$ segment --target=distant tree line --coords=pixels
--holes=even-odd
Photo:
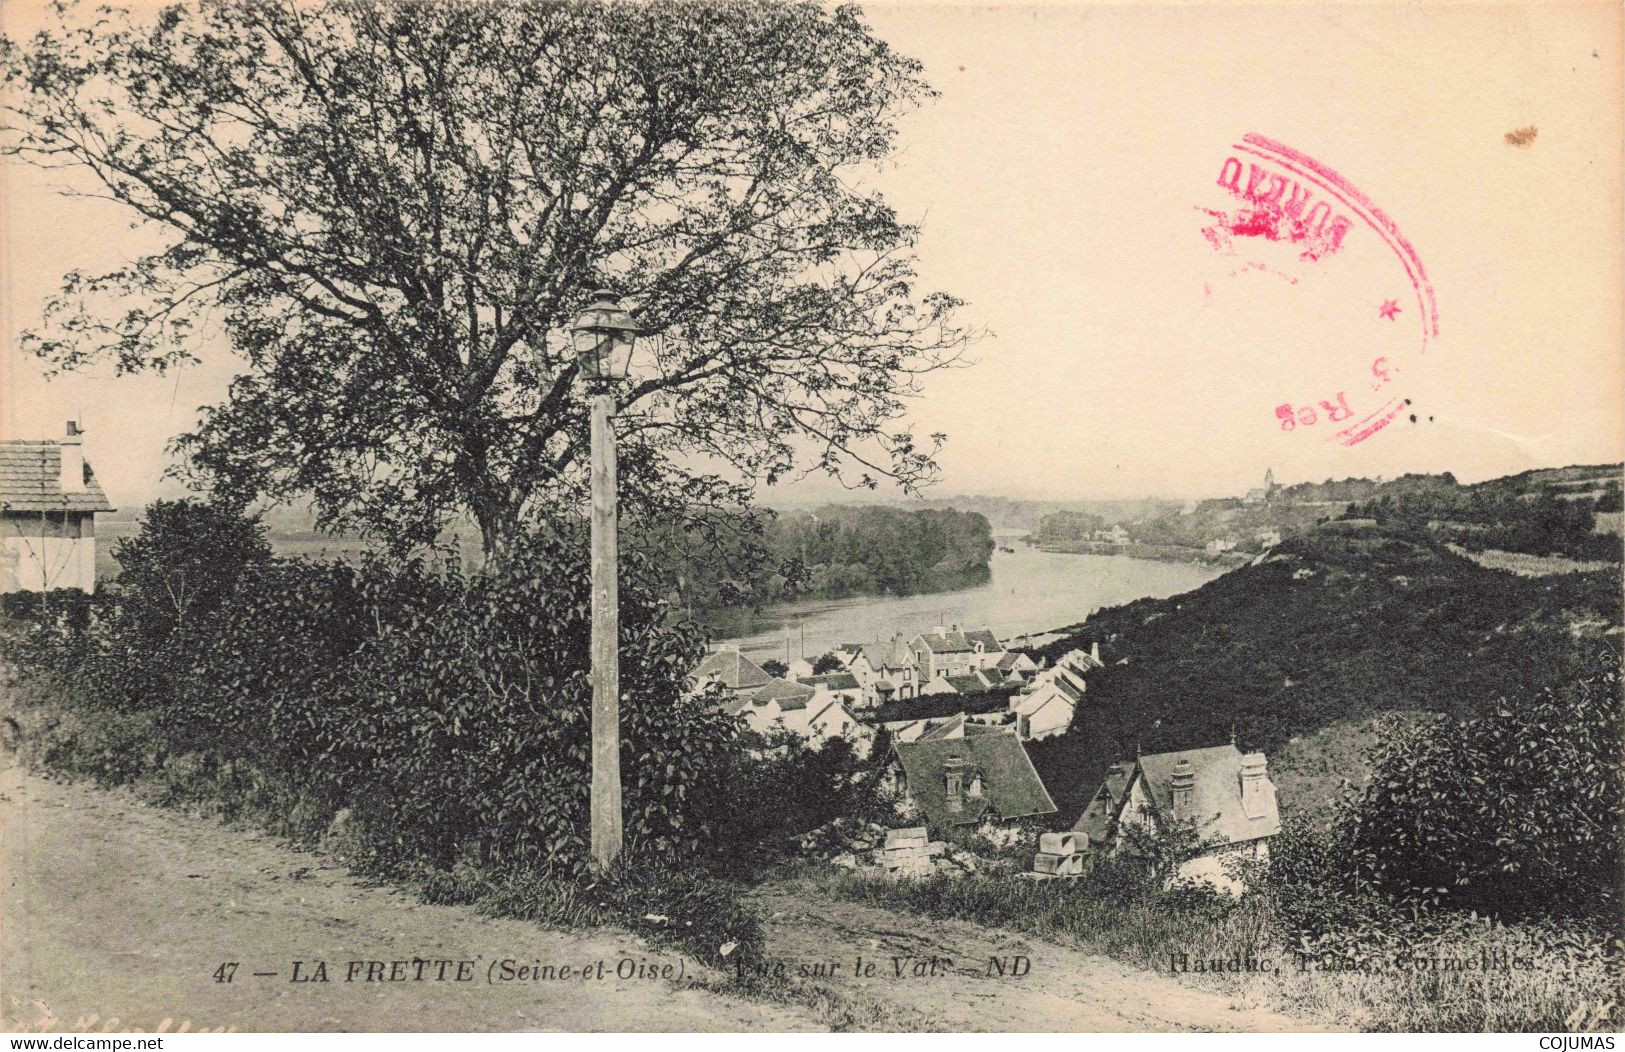
[[[879,506],[830,506],[813,511],[757,516],[748,521],[719,517],[701,521],[707,532],[700,543],[693,523],[669,527],[644,539],[655,542],[678,600],[699,609],[806,598],[838,598],[863,595],[911,595],[970,587],[987,581],[994,542],[988,520],[980,513],[933,509],[912,511]]]
[[[1597,497],[1586,493],[1563,494],[1554,487],[1525,488],[1514,479],[1498,479],[1472,486],[1461,486],[1448,474],[1441,476],[1407,476],[1412,484],[1384,490],[1376,499],[1350,505],[1344,516],[1427,527],[1472,550],[1494,549],[1535,554],[1558,554],[1586,558],[1619,558],[1621,548],[1617,536],[1596,533],[1596,512],[1618,509],[1620,484],[1611,481]]]

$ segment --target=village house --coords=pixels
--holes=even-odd
[[[957,735],[893,742],[889,779],[890,788],[905,795],[924,814],[927,826],[939,833],[958,827],[1055,813],[1056,807],[1015,733],[960,721]]]
[[[1000,656],[994,667],[1002,673],[1006,681],[1024,681],[1042,668],[1040,664],[1024,653],[1008,651]]]
[[[771,679],[769,683],[751,695],[730,698],[723,703],[724,711],[745,717],[748,727],[758,733],[767,734],[780,729],[790,731],[811,742],[834,737],[845,737],[853,741],[855,746],[872,742],[873,732],[859,721],[840,699],[832,696],[820,697],[813,686],[781,679]]]
[[[1181,865],[1175,879],[1210,883],[1222,891],[1236,893],[1244,889],[1236,875],[1227,871],[1227,863],[1239,859],[1268,860],[1268,840],[1281,830],[1275,788],[1267,772],[1267,760],[1263,753],[1241,753],[1233,743],[1221,746],[1150,755],[1113,764],[1073,828],[1087,840],[1087,850],[1106,852],[1121,850],[1123,832],[1134,825],[1154,830],[1176,821],[1190,821],[1208,845],[1204,852]]]
[[[960,675],[939,675],[924,686],[921,691],[922,696],[953,694],[962,695],[980,694],[1006,687],[1004,674],[996,668],[979,669]]]
[[[899,632],[889,641],[864,645],[848,666],[848,670],[859,682],[863,690],[863,704],[872,707],[889,701],[908,699],[918,696],[922,680],[912,652],[906,643],[903,634]]]
[[[1271,548],[1281,543],[1282,537],[1278,530],[1270,529],[1258,531],[1255,535],[1256,541],[1265,549]]]
[[[115,510],[103,492],[83,454],[82,435],[75,421],[68,421],[61,441],[0,441],[0,584],[0,592],[37,591],[72,588],[94,593],[96,583],[95,514]]]
[[[773,677],[755,663],[742,655],[736,644],[723,644],[715,651],[707,655],[689,675],[688,680],[691,689],[698,692],[716,683],[729,698],[752,694],[769,684]]]
[[[804,657],[800,657],[788,663],[787,667],[786,678],[794,680],[803,680],[814,675],[814,662]]]
[[[1128,533],[1122,525],[1116,524],[1107,529],[1094,530],[1091,536],[1094,541],[1118,545],[1128,544],[1130,538]]]
[[[1074,650],[1064,655],[1055,665],[1034,674],[1030,683],[1023,693],[1012,696],[1009,706],[1016,718],[1016,732],[1024,740],[1038,740],[1064,733],[1071,725],[1086,690],[1085,678],[1088,673],[1103,666],[1099,653],[1099,643],[1094,642],[1089,652]]]
[[[964,675],[978,669],[995,666],[1005,649],[989,628],[965,632],[955,625],[950,628],[934,625],[929,632],[917,635],[909,644],[923,684],[941,677]]]

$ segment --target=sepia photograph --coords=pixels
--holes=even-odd
[[[354,1047],[350,1034],[682,1033],[1539,1034],[1542,1049],[1610,1049],[1625,1017],[1623,654],[1625,616],[1625,8],[1616,0],[1286,2],[1026,0],[0,0],[0,1024],[12,1048],[137,1050],[299,1033],[320,1049]]]

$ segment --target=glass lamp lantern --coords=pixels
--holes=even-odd
[[[636,338],[643,330],[611,290],[599,290],[593,294],[592,302],[583,310],[571,327],[572,344],[578,358],[581,375],[590,382],[603,383],[625,379],[629,371],[632,352]]]

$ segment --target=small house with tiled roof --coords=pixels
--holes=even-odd
[[[810,741],[835,737],[846,737],[856,744],[872,742],[872,731],[857,720],[848,707],[840,698],[819,692],[807,684],[774,678],[769,683],[750,695],[730,699],[723,703],[726,712],[744,716],[749,728],[764,735],[780,729],[791,731]]]
[[[695,690],[703,690],[714,683],[730,696],[751,694],[765,686],[773,679],[765,670],[741,654],[736,644],[727,644],[706,656],[687,678]]]
[[[1103,667],[1096,642],[1090,652],[1075,650],[1065,655],[1052,667],[1035,673],[1024,692],[1010,698],[1010,708],[1017,716],[1017,732],[1025,740],[1038,740],[1064,733],[1071,725],[1085,694],[1087,673]]]
[[[907,796],[924,814],[933,831],[1054,813],[1057,809],[1019,739],[1010,731],[965,733],[965,724],[960,723],[960,736],[893,742],[892,786]]]
[[[1121,849],[1123,832],[1127,827],[1166,828],[1170,822],[1189,822],[1206,844],[1203,852],[1180,866],[1178,878],[1207,883],[1233,893],[1242,887],[1228,863],[1234,859],[1268,860],[1268,840],[1281,830],[1275,787],[1268,774],[1264,753],[1241,753],[1234,744],[1144,756],[1113,764],[1073,828],[1092,851],[1111,852]]]
[[[63,439],[56,441],[9,440],[0,443],[0,553],[0,592],[37,591],[72,588],[94,593],[96,582],[95,515],[114,510],[84,457],[82,435],[75,421],[68,421]]]

